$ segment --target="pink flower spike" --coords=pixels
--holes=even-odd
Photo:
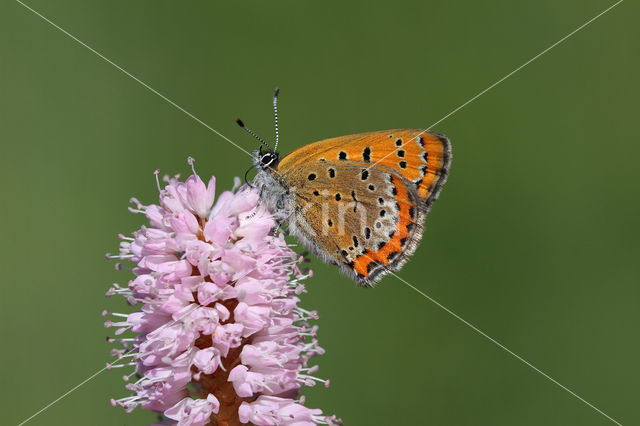
[[[117,269],[131,270],[134,275],[124,288],[114,283],[107,294],[122,296],[136,311],[123,314],[104,310],[105,324],[117,336],[106,340],[119,346],[111,351],[114,358],[107,365],[108,370],[127,366],[126,387],[132,395],[110,401],[130,412],[138,406],[164,415],[166,419],[156,424],[187,426],[248,422],[258,425],[290,425],[341,424],[334,416],[323,415],[321,410],[306,408],[298,389],[320,382],[328,386],[330,382],[313,376],[318,367],[307,367],[310,358],[324,353],[317,340],[317,326],[308,323],[318,318],[316,311],[300,308],[298,296],[306,291],[302,281],[312,275],[311,271],[302,273],[299,265],[303,258],[291,250],[282,237],[273,233],[277,224],[264,207],[258,207],[259,190],[247,187],[226,191],[215,198],[216,180],[212,176],[206,184],[195,172],[183,183],[178,176],[163,178],[167,185],[159,188],[159,203],[146,205],[134,198],[132,212],[144,214],[149,222],[130,236],[119,235],[120,243],[118,254],[106,257],[119,259]],[[190,156],[188,163],[193,167],[194,161]]]

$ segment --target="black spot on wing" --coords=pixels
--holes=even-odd
[[[369,239],[371,236],[371,229],[369,227],[365,227],[364,230],[364,234],[366,239]]]
[[[364,162],[370,162],[371,149],[370,147],[366,147],[363,151],[362,156],[362,158]]]

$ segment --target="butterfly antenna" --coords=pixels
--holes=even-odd
[[[275,119],[275,146],[274,151],[278,150],[277,149],[278,144],[279,140],[278,117],[278,109],[277,105],[279,92],[279,88],[276,88],[274,92],[273,99],[273,104]]]
[[[251,130],[245,126],[243,122],[238,118],[237,120],[236,118],[236,123],[243,129],[246,131],[256,139],[263,145],[269,149],[270,150],[271,150],[270,146],[261,138]]]

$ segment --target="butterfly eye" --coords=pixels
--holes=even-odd
[[[264,166],[268,166],[274,161],[275,157],[272,153],[267,153],[261,157],[261,164]]]

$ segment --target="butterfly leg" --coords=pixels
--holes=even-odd
[[[250,219],[254,217],[257,213],[259,208],[260,208],[263,198],[262,196],[264,191],[264,186],[262,186],[260,190],[258,201],[254,210],[250,215],[246,216],[245,220],[246,219]]]

